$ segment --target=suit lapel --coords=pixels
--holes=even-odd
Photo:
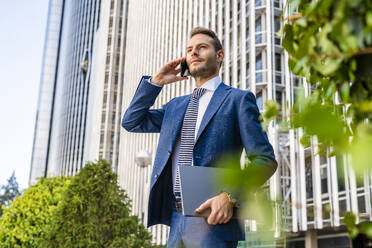
[[[210,121],[211,119],[219,108],[222,103],[227,96],[231,87],[226,85],[222,82],[215,91],[208,105],[206,110],[199,128],[195,142],[195,144],[196,144],[201,134],[206,127]]]
[[[231,87],[221,83],[218,87],[214,93],[206,110],[199,128],[195,143],[196,144],[201,134],[224,100],[227,96]],[[177,137],[182,126],[183,121],[188,104],[190,100],[191,94],[187,95],[183,98],[177,103],[175,108],[173,108],[174,113],[171,115],[173,116],[172,121],[170,127],[171,148],[173,153],[174,145]]]

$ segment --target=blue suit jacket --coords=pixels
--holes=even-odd
[[[254,95],[249,91],[240,90],[221,83],[214,93],[203,117],[195,142],[193,154],[194,166],[213,166],[213,161],[221,155],[235,153],[238,160],[244,147],[250,161],[257,162],[260,166],[267,167],[267,179],[275,172],[277,165],[272,147],[263,131],[259,122],[259,113]],[[167,103],[160,109],[149,109],[154,103],[162,88],[153,85],[144,80],[150,77],[143,76],[130,105],[123,116],[122,125],[128,132],[160,132],[159,140],[151,178],[148,213],[148,226],[156,224],[164,224],[169,225],[172,211],[171,204],[173,195],[172,176],[172,162],[171,155],[173,151],[176,139],[179,134],[191,94],[174,98]],[[212,231],[228,240],[244,240],[244,232],[243,225],[236,219],[232,219],[227,223],[213,226]]]

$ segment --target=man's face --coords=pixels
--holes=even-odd
[[[219,69],[219,65],[221,57],[218,56],[213,45],[213,40],[210,36],[203,34],[195,34],[189,41],[188,45],[186,49],[186,59],[189,69],[191,76],[196,77],[207,77],[216,73]]]

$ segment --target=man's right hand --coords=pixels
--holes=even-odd
[[[176,68],[181,62],[181,61],[186,59],[187,58],[183,57],[172,61],[168,63],[159,70],[156,74],[156,75],[151,78],[150,82],[161,86],[163,86],[167,84],[187,79],[189,78],[186,75],[185,77],[177,76],[177,74],[181,72],[181,68],[176,69]]]

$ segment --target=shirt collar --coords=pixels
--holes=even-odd
[[[202,88],[204,88],[211,91],[215,91],[221,82],[221,80],[220,76],[217,76],[205,82],[201,87]]]

